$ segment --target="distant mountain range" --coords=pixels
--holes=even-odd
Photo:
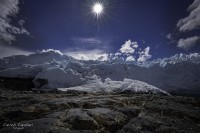
[[[60,51],[56,50],[46,50],[48,51],[39,52],[27,56],[23,55],[13,56],[0,59],[0,77],[15,78],[32,78],[36,88],[67,88],[71,87],[84,86],[93,83],[93,85],[98,82],[98,88],[102,87],[101,85],[107,85],[108,82],[106,82],[108,79],[112,82],[119,81],[122,85],[125,81],[125,79],[130,79],[128,83],[129,85],[133,82],[137,81],[142,84],[143,83],[150,85],[172,94],[185,95],[200,95],[200,53],[193,53],[188,55],[182,54],[177,54],[169,58],[158,59],[151,61],[147,61],[142,63],[134,62],[128,62],[120,60],[96,61],[80,61],[66,55],[63,55]],[[41,85],[41,79],[48,81]],[[134,86],[132,86],[132,90],[135,90]],[[126,87],[122,87],[123,89],[127,89]]]

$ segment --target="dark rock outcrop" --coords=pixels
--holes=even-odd
[[[34,89],[33,78],[10,78],[0,77],[0,86],[1,88],[5,88],[10,90],[21,91],[30,91],[33,87]]]

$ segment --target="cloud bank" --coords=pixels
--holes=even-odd
[[[121,47],[116,53],[109,53],[102,49],[98,48],[98,44],[96,49],[90,49],[92,50],[84,49],[79,49],[75,51],[71,50],[68,50],[64,51],[65,54],[79,60],[96,60],[100,61],[115,60],[120,60],[132,62],[136,61],[141,62],[143,62],[151,58],[150,52],[150,48],[149,46],[144,49],[143,52],[141,49],[137,49],[139,48],[139,44],[136,42],[132,42],[130,39],[126,41],[125,42]],[[73,41],[81,43],[83,43],[83,44],[87,42],[89,43],[96,44],[102,43],[103,42],[99,40],[94,38],[76,38],[78,39]],[[96,46],[95,44],[94,46]],[[139,58],[136,58],[137,57]]]
[[[66,51],[65,54],[69,56],[71,56],[76,59],[81,60],[92,60],[107,61],[108,59],[108,54],[101,50],[95,49],[96,50],[92,50],[76,51]]]
[[[28,55],[33,53],[29,51],[28,51],[13,47],[9,46],[0,45],[0,58],[11,56],[16,55]]]

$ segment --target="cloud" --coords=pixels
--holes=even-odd
[[[102,50],[106,50],[109,49],[110,45],[110,39],[108,40],[104,39],[106,38],[102,39],[101,39],[93,37],[86,38],[84,37],[76,37],[72,38],[73,43],[73,47],[68,49],[71,49],[71,51],[77,51],[92,50],[98,49]]]
[[[138,48],[138,43],[136,42],[131,42],[130,38],[129,40],[125,42],[126,43],[122,45],[119,51],[124,54],[132,54],[136,51],[134,50]]]
[[[26,34],[29,35],[29,32],[23,27],[24,21],[22,20],[19,21],[19,27],[14,26],[11,24],[11,20],[10,18],[11,16],[15,16],[18,13],[19,9],[19,0],[1,0],[0,3],[0,40],[3,40],[9,43],[10,43],[15,40],[16,40],[16,35],[22,34]]]
[[[71,51],[65,51],[65,54],[79,60],[93,60],[104,61],[108,60],[108,54],[101,50],[95,49],[96,50],[91,50],[77,51],[73,52],[75,51],[69,52]]]
[[[142,62],[147,60],[151,58],[151,57],[150,53],[149,55],[150,47],[148,47],[143,51],[140,54],[141,49],[138,44],[137,42],[132,42],[129,38],[129,40],[125,42],[117,52],[111,53],[107,52],[103,49],[97,45],[96,49],[88,49],[84,47],[83,49],[83,47],[76,49],[69,49],[63,52],[65,54],[79,60],[95,60],[102,61],[113,60],[132,61],[137,61],[137,58],[135,57],[140,57],[139,61]],[[94,38],[74,38],[74,42],[75,41],[81,42],[102,43],[100,40]]]
[[[46,53],[51,52],[56,53],[62,55],[64,54],[59,50],[49,49],[44,49],[41,51],[38,50],[39,53]]]
[[[108,51],[110,48],[110,44],[112,40],[110,38],[108,39],[101,39],[94,37],[87,37],[89,38],[83,37],[74,37],[73,39],[72,37],[73,44],[74,42],[73,48],[69,48],[63,52],[66,53],[64,54],[74,57],[75,59],[82,60],[95,60],[104,61],[108,60],[109,56],[109,54],[105,51]]]
[[[109,60],[114,60],[134,62],[138,61],[139,62],[143,62],[151,58],[152,57],[149,53],[150,49],[149,45],[145,50],[144,48],[143,52],[141,48],[140,48],[138,43],[137,42],[133,42],[129,39],[130,40],[126,41],[116,53],[110,53],[109,56]],[[142,41],[141,43],[143,43]]]
[[[103,42],[95,38],[73,38],[73,41],[76,43],[84,43],[95,44],[99,44]]]
[[[181,19],[178,21],[177,26],[181,32],[189,31],[197,29],[200,27],[200,0],[194,0],[194,2],[188,7],[188,11],[190,11],[190,13],[188,17]]]
[[[178,42],[178,43],[177,47],[181,48],[185,50],[189,50],[190,48],[196,44],[196,42],[200,40],[200,36],[195,36],[193,37],[189,37],[185,39],[180,39]]]
[[[132,42],[129,38],[129,40],[125,42],[126,43],[122,45],[118,52],[114,54],[115,56],[111,58],[114,59],[120,59],[122,57],[127,61],[134,61],[143,62],[151,58],[152,56],[149,54],[150,48],[149,46],[146,48],[141,52],[138,52],[142,50],[143,49],[139,48],[139,44],[136,42]],[[142,40],[142,43],[146,41]],[[138,59],[135,57],[139,57]]]
[[[141,52],[139,52],[139,58],[136,60],[139,62],[143,62],[151,58],[152,56],[149,54],[150,48],[149,46],[146,48]]]
[[[194,2],[190,5],[189,6],[187,10],[190,12],[189,16],[185,18],[179,20],[177,24],[177,26],[179,29],[179,31],[183,32],[190,31],[194,30],[199,29],[200,25],[200,0],[194,0]],[[179,39],[177,46],[177,47],[181,48],[185,50],[188,50],[196,44],[200,38],[200,36],[192,36],[194,37],[183,38]]]
[[[5,57],[16,55],[28,55],[33,53],[29,51],[28,51],[13,47],[8,46],[0,45],[0,58]]]
[[[123,54],[118,52],[113,55],[117,56],[121,56]]]
[[[126,61],[135,61],[135,58],[132,56],[128,56],[126,59]]]
[[[0,3],[0,16],[4,18],[5,18],[9,15],[13,15],[17,14],[19,10],[18,6],[19,2],[18,0],[1,0]]]

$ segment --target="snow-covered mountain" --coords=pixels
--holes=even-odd
[[[132,83],[136,82],[142,85],[141,88],[149,88],[142,91],[149,91],[150,86],[154,86],[155,88],[159,88],[170,93],[181,94],[200,94],[200,54],[196,53],[191,54],[187,55],[183,54],[178,54],[169,58],[158,59],[152,61],[148,61],[141,63],[120,61],[118,60],[111,60],[102,62],[98,61],[80,61],[68,56],[64,55],[58,50],[49,50],[45,51],[41,51],[28,56],[22,55],[7,57],[0,60],[0,77],[21,78],[32,78],[36,88],[69,88],[74,89],[81,86],[87,88],[93,86],[100,86],[99,89],[104,88],[113,88],[114,83],[123,85],[126,81],[126,86],[130,85]],[[136,91],[138,87],[135,83],[133,87],[132,85],[132,90]],[[41,84],[41,80],[47,81]],[[110,78],[110,83],[106,81]],[[128,89],[126,87],[122,88],[124,88],[120,90]]]

